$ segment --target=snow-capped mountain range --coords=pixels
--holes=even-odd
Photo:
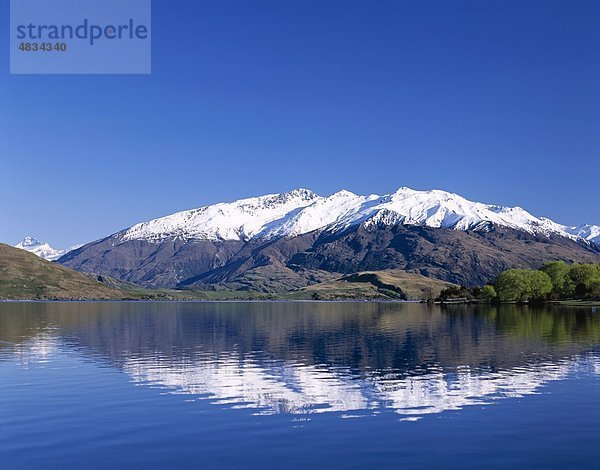
[[[146,287],[207,289],[254,290],[265,292],[289,291],[351,273],[398,269],[457,284],[480,285],[489,282],[504,270],[515,267],[536,268],[549,261],[562,260],[572,263],[600,263],[600,226],[570,227],[533,215],[519,207],[508,207],[472,202],[456,194],[438,190],[417,191],[404,187],[389,195],[358,195],[344,190],[325,197],[306,189],[302,189],[221,203],[181,212],[139,224],[87,244],[62,256],[57,262],[71,269],[103,275]]]
[[[488,231],[495,227],[505,227],[545,236],[556,235],[579,241],[587,241],[600,247],[600,225],[565,226],[543,217],[536,217],[520,207],[507,207],[470,201],[456,194],[440,190],[420,191],[403,187],[388,195],[359,195],[343,190],[326,197],[321,196],[307,189],[298,189],[285,193],[260,196],[188,210],[137,224],[116,234],[115,238],[122,242],[137,240],[158,243],[167,240],[247,241],[253,239],[270,239],[296,236],[315,231],[338,232],[360,224],[372,227],[379,225],[407,225],[460,230]],[[64,250],[58,250],[32,237],[27,237],[16,246],[48,260],[54,260],[83,245],[77,245]]]
[[[536,217],[520,207],[506,207],[470,201],[456,194],[439,190],[419,191],[404,187],[389,195],[359,195],[343,190],[325,198],[307,189],[297,189],[286,193],[266,195],[184,211],[138,224],[115,235],[122,241],[141,240],[157,243],[169,239],[246,241],[256,238],[266,239],[297,236],[317,230],[335,232],[363,223],[367,226],[402,224],[459,230],[489,231],[495,226],[515,229],[538,235],[557,235],[574,240],[583,240],[600,245],[600,226],[586,225],[575,227],[563,225],[542,217]]]
[[[48,243],[44,242],[43,243],[36,239],[30,236],[24,238],[24,240],[14,246],[16,247],[30,252],[40,257],[51,261],[59,258],[70,250],[58,250],[51,247]]]

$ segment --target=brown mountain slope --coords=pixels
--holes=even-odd
[[[57,264],[46,261],[29,252],[0,243],[0,299],[22,300],[23,299],[119,299],[124,297],[123,292],[106,286],[82,274]]]
[[[271,240],[252,240],[248,242],[173,239],[158,243],[143,241],[122,241],[117,235],[86,245],[63,256],[58,262],[81,272],[91,272],[109,276],[149,288],[181,288],[199,290],[243,289],[274,293],[287,292],[348,274],[365,271],[402,270],[457,284],[480,285],[491,281],[501,272],[510,268],[538,268],[548,261],[563,260],[569,262],[600,263],[600,248],[558,236],[544,237],[515,230],[491,227],[489,231],[463,231],[404,225],[368,227],[361,225],[340,233],[314,232],[294,237]]]
[[[544,237],[510,229],[497,228],[489,232],[467,231],[398,225],[390,227],[367,228],[363,227],[343,233],[323,236],[309,249],[293,256],[288,263],[288,267],[344,273],[378,270],[399,269],[458,284],[481,285],[491,281],[501,272],[510,268],[539,268],[547,261],[562,260],[569,262],[600,263],[600,251],[597,247],[558,236]]]

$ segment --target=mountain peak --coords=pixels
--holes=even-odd
[[[357,196],[356,194],[350,191],[346,190],[341,190],[331,195],[329,198],[352,198]]]
[[[16,246],[19,248],[32,247],[37,246],[42,244],[40,241],[33,237],[29,236],[27,236]]]
[[[303,188],[296,188],[296,189],[283,193],[283,195],[286,195],[290,197],[297,197],[309,199],[313,199],[319,196],[311,190]]]
[[[507,207],[470,201],[457,194],[437,189],[429,190],[415,190],[405,186],[390,194],[381,196],[375,195],[361,196],[346,190],[341,190],[327,197],[320,196],[308,189],[298,188],[284,193],[272,194],[225,203],[221,203],[175,214],[136,225],[116,235],[121,241],[140,240],[159,242],[169,239],[181,239],[230,240],[247,241],[253,238],[266,238],[295,236],[319,230],[333,232],[340,231],[359,224],[376,225],[417,225],[458,230],[487,230],[491,226],[504,227],[544,236],[557,235],[575,240],[585,240],[598,243],[600,228],[593,226],[568,227],[543,218],[536,217],[519,207]]]
[[[226,203],[220,203],[191,210],[180,212],[167,216],[138,224],[116,235],[123,241],[142,239],[154,242],[160,242],[167,239],[186,239],[231,240],[246,241],[256,236],[287,216],[297,210],[308,206],[322,198],[311,191],[303,188],[299,188],[288,192],[248,198]]]
[[[67,252],[64,250],[57,250],[53,248],[46,242],[43,243],[31,236],[27,236],[18,244],[14,247],[33,253],[42,258],[52,261],[57,259],[61,256]]]

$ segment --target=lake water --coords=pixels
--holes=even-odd
[[[589,308],[544,308],[472,306],[442,307],[400,303],[0,303],[0,465],[1,469],[192,468],[268,469],[325,468],[600,468],[600,314]]]

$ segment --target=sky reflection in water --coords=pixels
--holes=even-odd
[[[165,393],[186,395],[187,401],[202,400],[224,408],[248,408],[253,415],[337,412],[343,418],[393,411],[410,421],[435,413],[540,393],[547,382],[600,374],[600,318],[587,309],[529,309],[525,307],[453,307],[449,309],[411,304],[242,303],[156,304],[99,303],[63,304],[2,304],[0,361],[16,361],[23,370],[33,364],[52,364],[57,357],[74,352],[104,367],[111,366],[125,374],[136,385],[161,388]]]

